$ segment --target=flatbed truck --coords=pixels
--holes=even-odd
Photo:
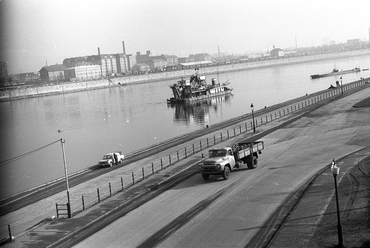
[[[242,141],[231,146],[220,148],[214,148],[209,150],[209,157],[204,160],[199,166],[199,172],[202,176],[204,180],[208,180],[211,175],[215,175],[222,176],[226,180],[228,179],[231,171],[242,168],[246,164],[248,169],[252,169],[256,168],[258,163],[257,161],[258,157],[258,154],[261,154],[264,147],[264,142],[262,141],[248,142],[250,141]]]

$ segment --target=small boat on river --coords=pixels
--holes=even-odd
[[[221,84],[216,82],[216,78],[212,78],[212,84],[207,84],[205,76],[199,76],[196,69],[196,73],[192,75],[188,81],[182,78],[174,84],[169,86],[173,93],[173,97],[167,99],[167,103],[189,102],[207,99],[212,97],[226,95],[231,94],[233,89],[230,84],[229,80]]]
[[[323,77],[339,75],[350,73],[356,73],[361,71],[361,69],[357,67],[353,68],[355,69],[345,70],[341,70],[339,71],[338,69],[334,68],[332,72],[324,74],[315,74],[311,75],[311,79],[315,79]]]

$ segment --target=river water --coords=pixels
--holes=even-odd
[[[254,104],[256,110],[308,94],[327,89],[332,84],[339,80],[339,76],[329,77],[311,80],[310,75],[330,72],[334,67],[345,70],[358,66],[362,68],[370,68],[370,55],[356,57],[248,70],[211,75],[207,75],[208,83],[213,76],[221,83],[229,79],[234,89],[232,96],[215,98],[211,100],[191,105],[167,105],[166,99],[171,97],[171,91],[168,86],[177,80],[172,80],[73,93],[10,101],[0,103],[2,115],[0,122],[0,134],[2,138],[0,159],[1,175],[0,199],[64,176],[62,145],[58,140],[65,139],[66,162],[69,174],[82,170],[97,163],[105,153],[120,150],[126,153],[134,151],[189,132],[201,129],[208,125],[212,125],[250,112],[250,103]],[[343,75],[343,84],[358,80],[362,77],[370,77],[370,70]]]

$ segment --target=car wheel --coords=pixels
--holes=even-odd
[[[208,174],[202,174],[202,176],[204,180],[208,180],[210,175]]]
[[[247,163],[248,168],[251,169],[255,169],[257,167],[258,163],[257,157],[253,156],[252,160],[251,162],[249,158],[248,160],[249,160]]]
[[[223,176],[224,180],[227,180],[229,178],[230,172],[230,168],[227,166],[226,165],[223,172]]]

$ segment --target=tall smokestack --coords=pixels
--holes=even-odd
[[[124,41],[122,41],[123,50],[123,54],[126,55],[126,53]]]
[[[102,72],[102,65],[101,58],[100,49],[98,46],[98,54],[100,67],[101,73],[101,77],[103,77]]]
[[[122,42],[123,52],[123,56],[124,68],[124,72],[127,73],[127,72],[126,57],[128,59],[126,56],[125,44],[123,40]]]

